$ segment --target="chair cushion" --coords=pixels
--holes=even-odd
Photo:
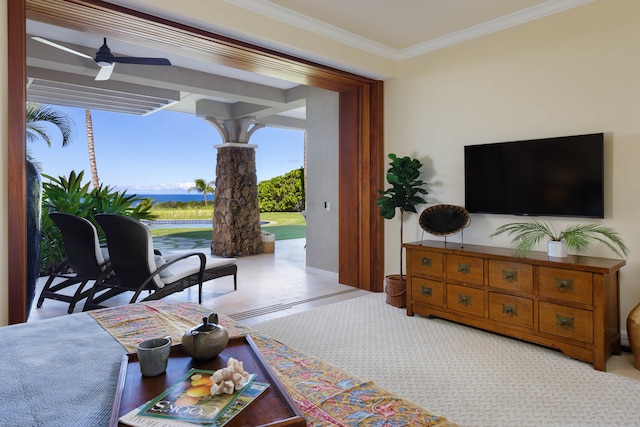
[[[200,267],[200,259],[196,255],[182,260],[178,261],[170,266],[172,275],[166,277],[159,276],[163,286],[174,282],[190,275],[198,272]],[[206,259],[205,270],[206,270],[227,265],[235,264],[236,260],[232,258],[219,257],[205,254]],[[191,250],[187,253],[193,253]]]

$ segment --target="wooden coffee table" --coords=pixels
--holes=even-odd
[[[227,424],[229,427],[249,425],[254,426],[281,426],[306,427],[306,421],[295,404],[271,369],[251,338],[247,336],[230,339],[227,348],[213,360],[203,362],[194,360],[185,353],[181,345],[173,346],[171,352],[166,373],[156,377],[143,377],[140,372],[139,362],[136,353],[125,354],[123,357],[109,427],[127,426],[119,422],[119,417],[157,396],[176,382],[191,368],[217,370],[227,366],[227,360],[231,357],[243,362],[244,370],[257,376],[254,380],[271,384],[267,390]]]

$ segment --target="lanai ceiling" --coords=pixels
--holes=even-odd
[[[83,33],[38,22],[27,20],[27,70],[28,82],[27,97],[29,101],[140,115],[149,114],[161,109],[213,117],[221,120],[252,115],[257,117],[260,122],[283,127],[304,128],[304,87],[298,87],[293,83],[208,63],[203,61],[160,51],[152,47],[135,45],[114,38],[106,40],[114,56],[161,57],[171,60],[172,66],[137,65],[116,63],[110,79],[103,81],[95,81],[100,66],[92,60],[67,52],[34,40],[35,35],[93,57],[104,41],[101,35]]]
[[[100,67],[93,61],[33,40],[30,36],[38,36],[93,57],[103,42],[103,35],[86,33],[27,20],[27,74],[29,78],[27,96],[30,101],[134,114],[147,114],[162,109],[225,119],[255,116],[259,122],[269,125],[303,129],[305,116],[305,88],[289,82],[213,64],[193,56],[163,52],[158,46],[129,43],[112,36],[106,41],[115,56],[167,57],[173,66],[116,64],[110,79],[106,81],[94,81]],[[394,60],[399,60],[474,38],[587,3],[592,0],[404,0],[400,2],[389,0],[224,0],[277,20],[289,23]],[[270,45],[268,40],[247,40],[251,42],[286,52],[281,46]],[[111,2],[136,9],[136,1],[118,0]],[[322,63],[324,58],[309,58]],[[202,23],[184,22],[193,25]],[[151,13],[155,10],[142,10]]]

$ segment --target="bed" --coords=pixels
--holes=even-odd
[[[178,343],[184,333],[212,311],[198,304],[169,302],[160,300],[92,311],[0,328],[0,372],[4,383],[1,388],[0,425],[23,426],[107,426],[110,418],[123,353],[133,352],[137,343],[151,337],[171,335],[174,343]],[[227,328],[231,336],[250,335],[305,417],[309,426],[378,426],[382,425],[453,426],[451,422],[386,391],[373,383],[356,377],[309,355],[300,352],[221,315],[220,323]]]

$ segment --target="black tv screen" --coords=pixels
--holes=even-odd
[[[472,213],[486,213],[534,216],[554,216],[604,218],[604,133],[465,146],[464,151],[465,173],[465,208]]]

